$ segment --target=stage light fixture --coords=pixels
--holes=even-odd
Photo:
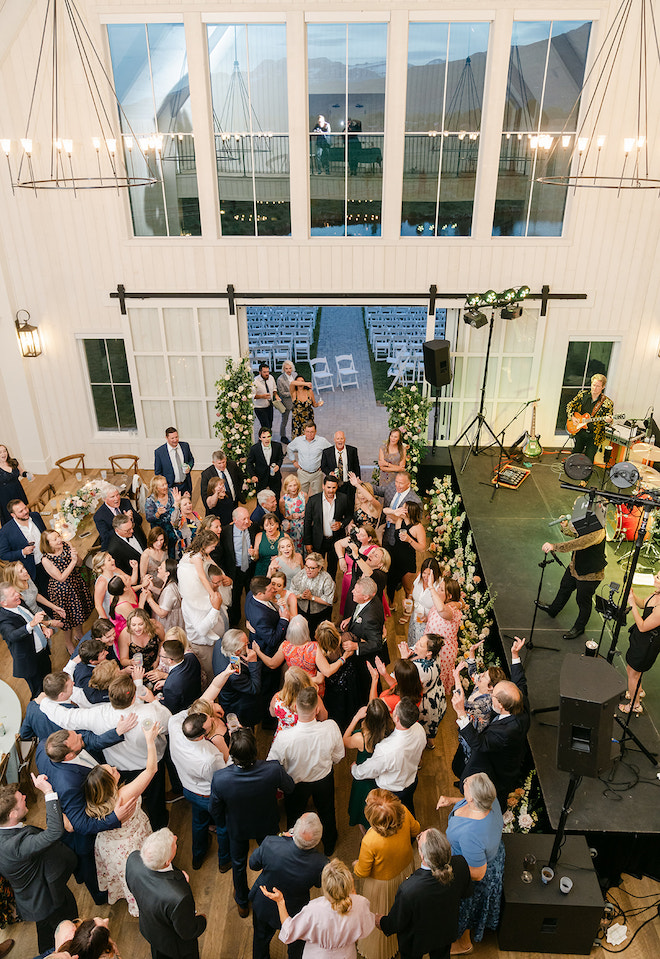
[[[514,299],[517,301],[524,299],[530,294],[530,288],[527,286],[521,286],[515,295]]]
[[[488,290],[482,297],[483,303],[487,305],[491,305],[496,303],[498,299],[497,293],[493,290]]]
[[[501,318],[505,320],[513,320],[522,316],[523,308],[519,303],[504,307],[501,311]]]
[[[463,322],[475,329],[479,329],[488,323],[486,315],[480,311],[474,308],[464,310],[463,315]]]
[[[466,298],[466,303],[469,308],[474,308],[478,307],[481,303],[481,294],[471,294]]]

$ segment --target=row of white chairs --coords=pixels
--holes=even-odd
[[[328,363],[327,357],[318,357],[309,361],[312,369],[312,384],[315,391],[319,392],[324,389],[335,391],[335,380]],[[335,362],[337,370],[337,384],[343,391],[346,386],[354,386],[360,388],[358,373],[355,367],[352,354],[335,355]]]

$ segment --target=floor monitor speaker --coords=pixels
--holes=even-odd
[[[596,777],[609,767],[613,758],[612,735],[614,717],[619,699],[627,687],[623,678],[605,659],[585,657],[575,654],[568,654],[563,661],[560,678],[559,730],[557,744],[557,764],[559,769],[580,775]]]

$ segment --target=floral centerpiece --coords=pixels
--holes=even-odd
[[[408,387],[398,387],[384,396],[384,404],[389,412],[388,423],[390,430],[395,428],[401,431],[403,442],[408,446],[407,453],[406,468],[414,485],[419,465],[425,453],[427,445],[428,417],[432,405],[431,400],[422,396],[415,385]]]
[[[103,500],[108,486],[104,481],[90,480],[74,493],[68,494],[61,500],[59,511],[53,516],[53,527],[65,538],[72,538],[76,531],[79,524],[84,517],[95,512]]]
[[[523,785],[510,793],[507,802],[507,808],[503,811],[504,833],[529,833],[538,825],[540,816],[544,818],[544,814],[536,770],[532,769],[528,774]]]
[[[254,417],[253,394],[253,378],[248,357],[244,357],[237,361],[228,358],[224,375],[216,382],[217,396],[215,405],[217,418],[214,427],[216,435],[221,436],[226,451],[238,464],[245,473],[247,462],[247,456],[252,443]],[[249,492],[253,492],[253,485],[248,480],[244,488]]]

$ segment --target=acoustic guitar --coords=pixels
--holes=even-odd
[[[536,404],[533,405],[533,410],[530,435],[528,433],[528,440],[523,449],[523,457],[529,459],[541,458],[543,451],[539,441],[541,437],[535,433]]]
[[[611,417],[609,415],[592,417],[589,413],[582,414],[576,413],[567,420],[566,428],[569,434],[573,436],[577,434],[580,430],[588,428],[590,423],[606,422],[610,419],[615,420],[625,419],[626,415],[625,413],[615,415]]]

